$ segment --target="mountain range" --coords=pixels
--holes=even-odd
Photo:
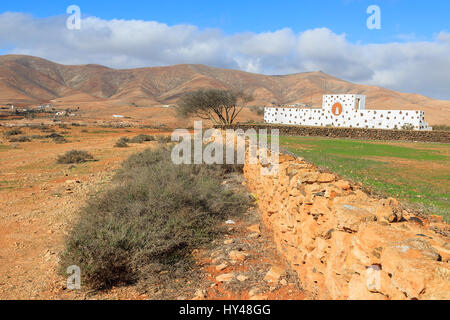
[[[203,65],[181,65],[120,70],[114,69],[99,65],[63,65],[40,58],[21,55],[2,55],[0,59],[0,104],[30,105],[48,103],[63,107],[78,107],[87,114],[115,114],[119,112],[126,113],[129,108],[145,108],[176,104],[181,94],[201,88],[213,88],[241,90],[253,95],[254,99],[250,104],[256,106],[265,106],[279,104],[311,103],[320,108],[323,94],[353,93],[367,95],[367,109],[378,109],[421,110],[425,111],[427,121],[431,124],[450,124],[450,101],[438,100],[412,93],[402,93],[380,87],[356,84],[336,78],[319,71],[286,75],[263,75],[234,70],[216,68]]]

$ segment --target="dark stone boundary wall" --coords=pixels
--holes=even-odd
[[[345,138],[371,140],[396,141],[414,141],[427,142],[450,143],[450,131],[417,131],[395,130],[373,129],[349,128],[323,127],[314,127],[300,126],[282,125],[260,124],[236,124],[234,125],[219,125],[213,126],[217,129],[241,129],[245,130],[249,129],[253,129],[257,130],[262,129],[279,129],[280,135],[289,136],[311,136],[337,138]]]

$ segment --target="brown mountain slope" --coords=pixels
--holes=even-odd
[[[0,104],[32,104],[50,102],[60,105],[78,105],[87,111],[96,112],[92,108],[103,106],[103,110],[110,110],[114,114],[114,108],[120,108],[121,112],[133,103],[139,106],[148,106],[174,104],[183,93],[204,87],[242,89],[254,96],[253,105],[271,105],[271,103],[309,103],[312,95],[313,104],[320,107],[323,93],[323,86],[326,80],[327,93],[352,93],[365,94],[367,98],[367,108],[372,109],[404,109],[425,110],[427,121],[433,124],[450,124],[450,101],[437,100],[414,94],[401,93],[378,87],[350,83],[325,74],[321,72],[303,73],[281,76],[270,76],[239,71],[215,68],[202,65],[183,65],[123,70],[117,70],[97,65],[68,66],[55,63],[40,58],[18,55],[0,55]]]

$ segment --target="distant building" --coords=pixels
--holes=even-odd
[[[415,130],[421,130],[428,131],[432,130],[425,121],[425,115],[424,111],[410,110],[365,110],[366,98],[364,95],[349,94],[336,94],[334,95],[324,95],[322,109],[290,108],[279,108],[273,107],[265,109],[264,119],[266,123],[279,124],[313,126],[324,126],[358,128],[383,129],[396,129],[409,128]]]
[[[124,116],[122,115],[113,115],[113,118],[124,118]]]

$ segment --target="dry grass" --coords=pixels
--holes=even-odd
[[[94,160],[94,157],[89,153],[85,151],[73,150],[67,152],[63,155],[58,156],[57,163],[62,164],[74,164],[86,162]]]
[[[171,281],[179,275],[187,276],[193,268],[191,254],[194,248],[208,243],[221,232],[222,224],[228,217],[244,212],[248,207],[249,201],[245,196],[235,194],[222,186],[222,174],[228,170],[217,166],[193,165],[175,166],[170,159],[170,150],[162,146],[155,150],[148,149],[131,157],[124,163],[116,178],[117,185],[109,191],[92,199],[83,210],[81,218],[67,240],[66,249],[61,258],[61,268],[63,272],[70,264],[81,267],[84,284],[94,289],[103,289],[113,286],[139,283],[147,285],[161,282],[162,270],[166,275],[165,281]]]

